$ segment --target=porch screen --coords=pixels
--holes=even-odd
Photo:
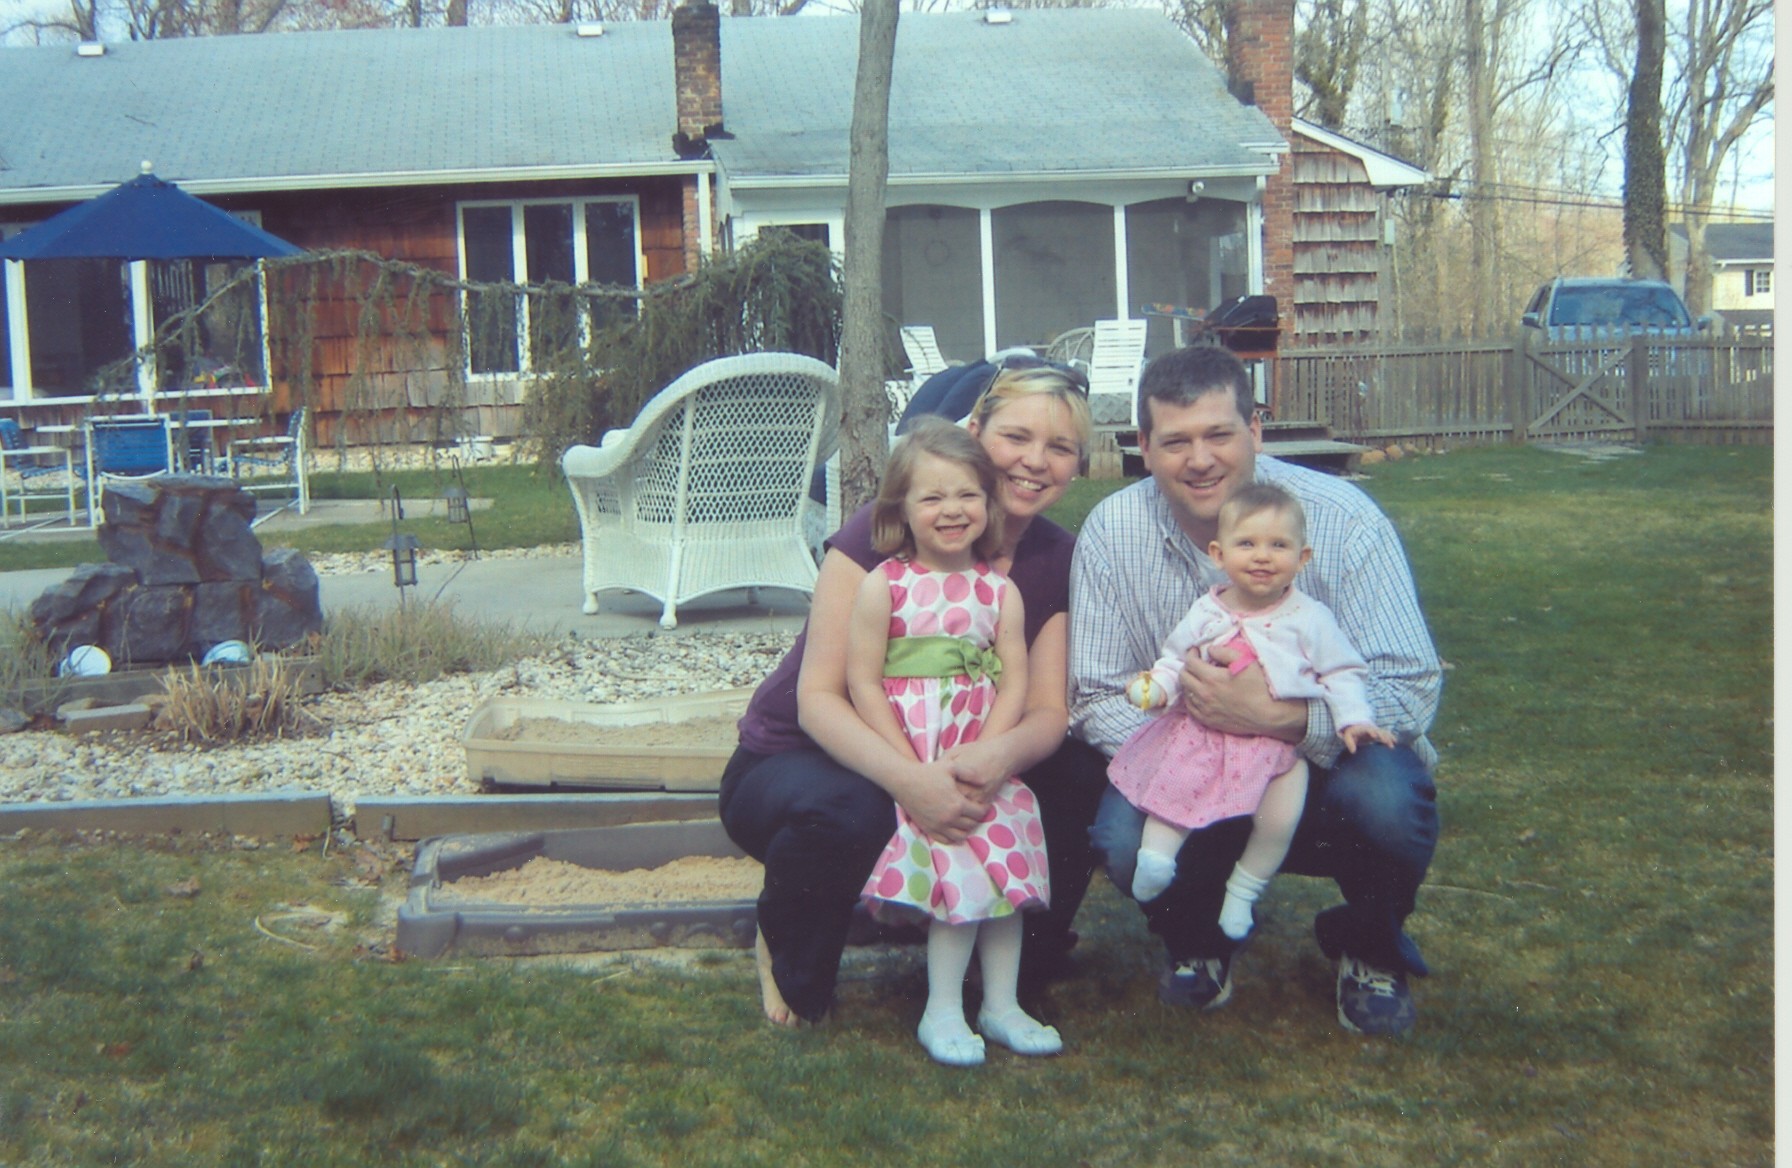
[[[1246,214],[1242,203],[1205,199],[1192,204],[1183,197],[1130,205],[1126,208],[1128,281],[1135,315],[1143,304],[1154,303],[1209,310],[1225,300],[1248,293],[1248,253],[1245,236]],[[1147,315],[1147,354],[1155,355],[1176,345],[1176,330],[1172,319]]]
[[[132,391],[135,377],[128,364],[121,364],[109,382],[101,383],[100,372],[116,362],[125,362],[132,352],[128,265],[111,259],[59,259],[26,263],[26,301],[31,360],[30,377],[37,395]]]
[[[999,347],[1022,345],[1044,346],[1063,331],[1117,316],[1113,207],[1074,202],[1041,202],[997,209],[992,214],[994,250],[996,341]]]
[[[886,215],[883,249],[884,312],[893,320],[885,350],[898,355],[903,352],[894,330],[901,325],[932,325],[942,355],[954,361],[974,361],[984,356],[979,212],[971,209],[929,205],[890,208]]]

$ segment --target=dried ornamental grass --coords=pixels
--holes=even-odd
[[[260,655],[242,671],[218,674],[196,663],[183,670],[171,668],[164,680],[165,696],[158,704],[156,727],[177,733],[185,741],[211,743],[280,737],[298,733],[314,720],[301,708],[302,672],[289,668],[281,656]]]

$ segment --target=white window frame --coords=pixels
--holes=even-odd
[[[1770,295],[1772,291],[1772,268],[1752,268],[1745,270],[1745,294],[1750,296],[1761,295]]]
[[[644,287],[646,269],[640,199],[637,194],[458,201],[455,216],[458,272],[461,280],[469,281],[465,228],[465,210],[476,208],[505,207],[510,208],[512,280],[521,286],[531,282],[527,264],[527,242],[524,224],[524,209],[531,206],[568,206],[572,207],[574,283],[582,285],[589,282],[589,258],[586,234],[586,207],[590,205],[627,203],[633,209],[635,288]],[[471,338],[463,336],[466,375],[470,380],[487,381],[533,377],[529,298],[519,297],[517,321],[518,368],[513,371],[482,372],[473,370]],[[467,293],[463,290],[459,296],[463,322],[468,316]]]
[[[91,394],[78,394],[41,398],[31,375],[31,353],[25,265],[24,261],[0,260],[0,279],[5,285],[10,344],[9,388],[12,403],[27,401],[81,403],[97,400]],[[141,352],[152,344],[155,329],[146,261],[120,261],[128,272],[131,290],[131,330],[134,349]],[[260,321],[263,393],[271,392],[273,380],[271,342],[269,334],[270,307],[265,273],[257,261],[256,300]],[[138,395],[148,409],[153,410],[156,399],[169,395],[155,388],[157,377],[153,356],[137,365]],[[0,221],[0,239],[10,238],[42,221],[28,222]],[[260,209],[229,210],[232,216],[259,228],[263,223]],[[187,390],[188,397],[240,395],[233,387],[210,390]]]

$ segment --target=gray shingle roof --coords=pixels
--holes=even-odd
[[[590,168],[671,164],[674,111],[671,40],[664,24],[614,25],[600,38],[578,38],[568,26],[310,32],[109,44],[103,58],[77,58],[73,46],[0,48],[0,109],[30,111],[27,117],[0,119],[0,192],[124,182],[148,158],[161,178],[194,185],[316,176],[315,186],[344,185],[357,177],[422,172],[499,171],[584,165]]]
[[[671,39],[666,22],[611,23],[601,38],[579,38],[569,25],[290,33],[113,44],[101,58],[77,57],[72,45],[0,48],[0,110],[26,112],[0,119],[0,203],[125,182],[149,159],[159,176],[200,191],[366,185],[425,175],[458,178],[683,171],[671,147],[675,120]],[[903,15],[892,101],[892,176],[1057,171],[1262,170],[1262,154],[1244,144],[1277,141],[1267,118],[1227,97],[1218,73],[1165,17],[1148,11],[1117,10],[1020,11],[1009,26],[986,26],[970,13]],[[724,123],[735,138],[715,144],[718,158],[734,176],[844,176],[858,25],[852,17],[723,19]]]
[[[1099,172],[1223,170],[1260,173],[1265,155],[1244,145],[1281,142],[1267,117],[1228,96],[1219,72],[1162,13],[1136,9],[1029,9],[1015,12],[1009,25],[985,25],[976,12],[901,15],[889,113],[891,177],[1065,171]],[[856,18],[833,18],[723,21],[724,123],[736,138],[713,144],[715,154],[734,176],[845,176],[858,31]]]
[[[1710,223],[1706,229],[1706,246],[1708,254],[1714,261],[1725,262],[1760,260],[1772,260],[1774,252],[1773,222],[1755,223]],[[1683,240],[1688,236],[1684,224],[1672,224],[1668,230]]]

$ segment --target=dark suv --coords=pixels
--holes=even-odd
[[[1670,285],[1660,281],[1611,278],[1560,277],[1538,288],[1520,320],[1524,326],[1543,329],[1550,340],[1591,337],[1606,333],[1688,335],[1709,328],[1712,318],[1702,317],[1694,322],[1681,298]]]

